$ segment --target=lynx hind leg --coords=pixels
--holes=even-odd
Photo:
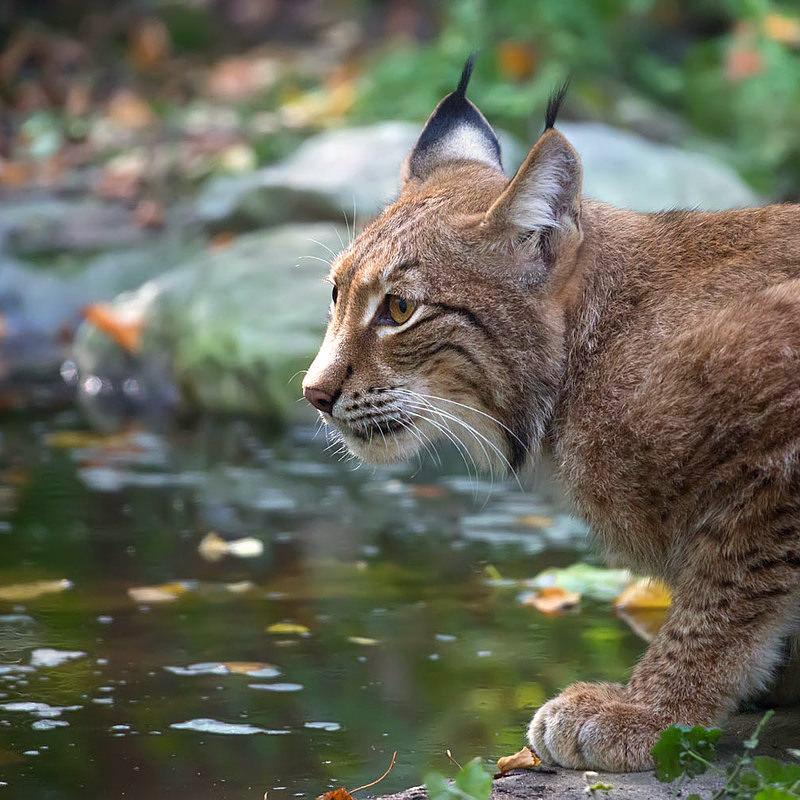
[[[800,706],[800,634],[795,634],[786,640],[783,649],[783,656],[775,671],[774,678],[764,692],[756,696],[753,701],[754,706],[765,709],[792,706]]]
[[[794,534],[777,537],[770,543],[766,532],[761,547],[720,547],[720,536],[709,532],[693,544],[693,552],[677,588],[669,616],[625,686],[576,684],[538,710],[529,729],[529,742],[545,761],[576,769],[589,768],[611,771],[643,770],[652,767],[650,751],[661,730],[673,723],[718,725],[744,700],[764,689],[781,659],[783,642],[792,624],[797,602],[800,557],[795,555]]]

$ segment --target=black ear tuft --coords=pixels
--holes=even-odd
[[[474,64],[474,54],[466,60],[457,88],[440,102],[428,120],[406,164],[406,176],[424,180],[435,168],[448,161],[464,160],[481,162],[502,171],[501,154],[498,140],[490,125],[473,103],[466,98],[466,92]]]
[[[570,81],[567,79],[550,97],[547,105],[544,131],[548,130],[554,127],[558,113],[568,91]]]
[[[461,76],[457,87],[454,93],[455,94],[463,98],[466,96],[466,91],[473,71],[475,59],[475,54],[471,53],[467,59],[463,68]]]

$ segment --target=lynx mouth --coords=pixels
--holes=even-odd
[[[356,425],[351,423],[342,422],[341,425],[347,433],[364,442],[370,442],[376,437],[394,436],[403,432],[408,432],[408,421],[395,418],[382,418],[374,420],[366,420]]]

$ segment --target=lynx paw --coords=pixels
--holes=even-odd
[[[650,751],[659,734],[669,723],[643,706],[632,704],[625,699],[623,687],[617,684],[601,684],[579,683],[571,686],[537,711],[528,729],[528,739],[535,752],[546,762],[574,769],[594,769],[602,771],[618,772],[647,770],[653,767]]]

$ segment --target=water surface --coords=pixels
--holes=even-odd
[[[105,437],[82,431],[77,417],[67,414],[52,423],[20,418],[3,426],[0,443],[0,796],[37,800],[103,798],[258,800],[315,796],[334,786],[356,786],[380,774],[397,749],[397,766],[381,787],[386,793],[420,781],[429,767],[450,771],[445,749],[462,761],[477,755],[490,759],[517,750],[532,709],[572,679],[622,679],[645,645],[603,602],[586,600],[572,613],[550,618],[520,603],[520,581],[547,567],[586,559],[583,528],[567,514],[557,489],[547,484],[525,495],[513,483],[474,484],[454,453],[442,464],[377,471],[336,460],[309,428],[297,427],[279,439],[262,436],[247,422],[210,422],[166,435],[139,430]],[[223,554],[211,531],[224,541],[247,539],[241,555]]]

